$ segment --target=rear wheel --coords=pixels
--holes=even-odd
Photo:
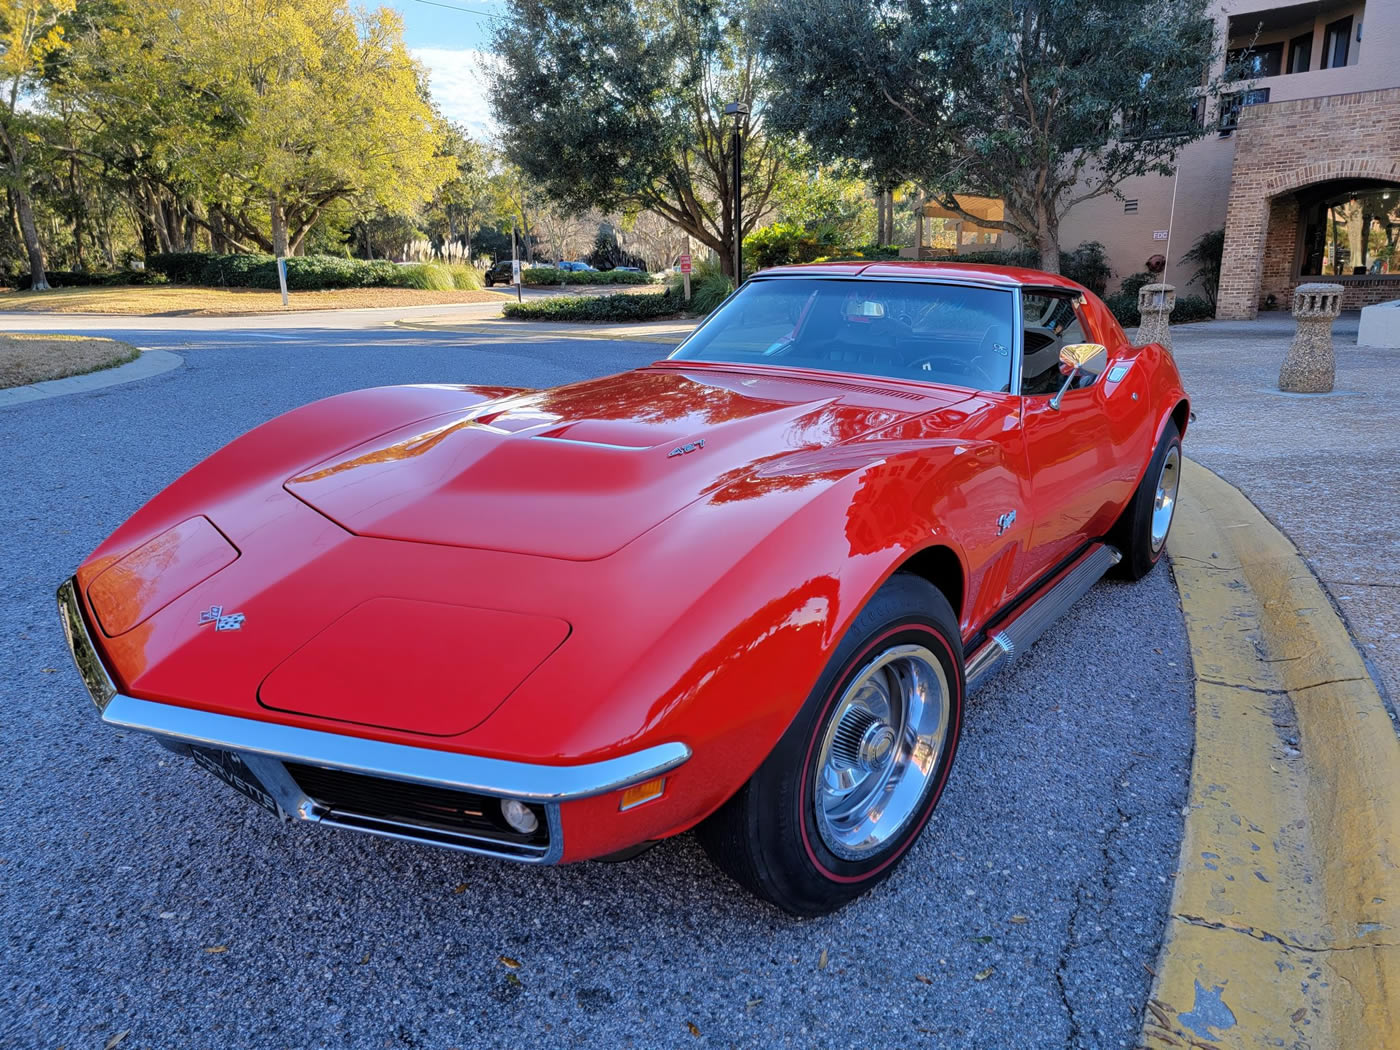
[[[1179,488],[1182,461],[1180,434],[1175,422],[1169,419],[1150,464],[1132,500],[1109,539],[1124,555],[1118,567],[1119,574],[1133,580],[1141,579],[1149,573],[1161,557],[1174,516]]]
[[[922,578],[900,573],[889,580],[857,617],[798,715],[770,756],[738,794],[697,830],[710,859],[750,891],[795,915],[819,915],[835,910],[887,877],[926,825],[947,780],[957,746],[963,707],[963,673],[957,619],[943,594]]]

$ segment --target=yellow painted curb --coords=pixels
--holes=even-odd
[[[1182,851],[1164,946],[1142,1032],[1142,1044],[1152,1050],[1168,1047],[1400,1050],[1400,739],[1341,620],[1295,548],[1238,490],[1196,463],[1187,460],[1169,550],[1184,610],[1196,676],[1196,743]]]

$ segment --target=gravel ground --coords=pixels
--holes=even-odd
[[[203,772],[145,739],[100,728],[65,651],[51,598],[56,585],[111,529],[181,471],[249,426],[299,403],[354,386],[431,380],[546,385],[639,364],[664,351],[636,344],[505,344],[418,332],[297,332],[184,337],[147,333],[124,338],[186,351],[187,367],[147,382],[0,411],[0,705],[0,798],[5,806],[0,868],[0,1047],[51,1048],[133,1048],[446,1047],[1133,1047],[1159,943],[1178,846],[1192,736],[1189,659],[1175,590],[1164,568],[1139,584],[1101,583],[1016,666],[972,698],[957,767],[930,828],[889,882],[833,917],[798,922],[752,900],[713,871],[688,835],[626,864],[537,869],[307,826],[283,826]]]

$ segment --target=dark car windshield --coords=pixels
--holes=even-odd
[[[1009,290],[964,285],[865,279],[775,278],[750,281],[673,354],[671,359],[782,365],[947,384],[989,391],[1010,390],[1014,298]]]

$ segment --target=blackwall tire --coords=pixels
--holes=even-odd
[[[1132,580],[1144,578],[1162,557],[1175,512],[1182,465],[1180,433],[1175,422],[1169,419],[1147,470],[1132,500],[1108,540],[1122,552],[1122,560],[1117,567],[1117,575]]]

